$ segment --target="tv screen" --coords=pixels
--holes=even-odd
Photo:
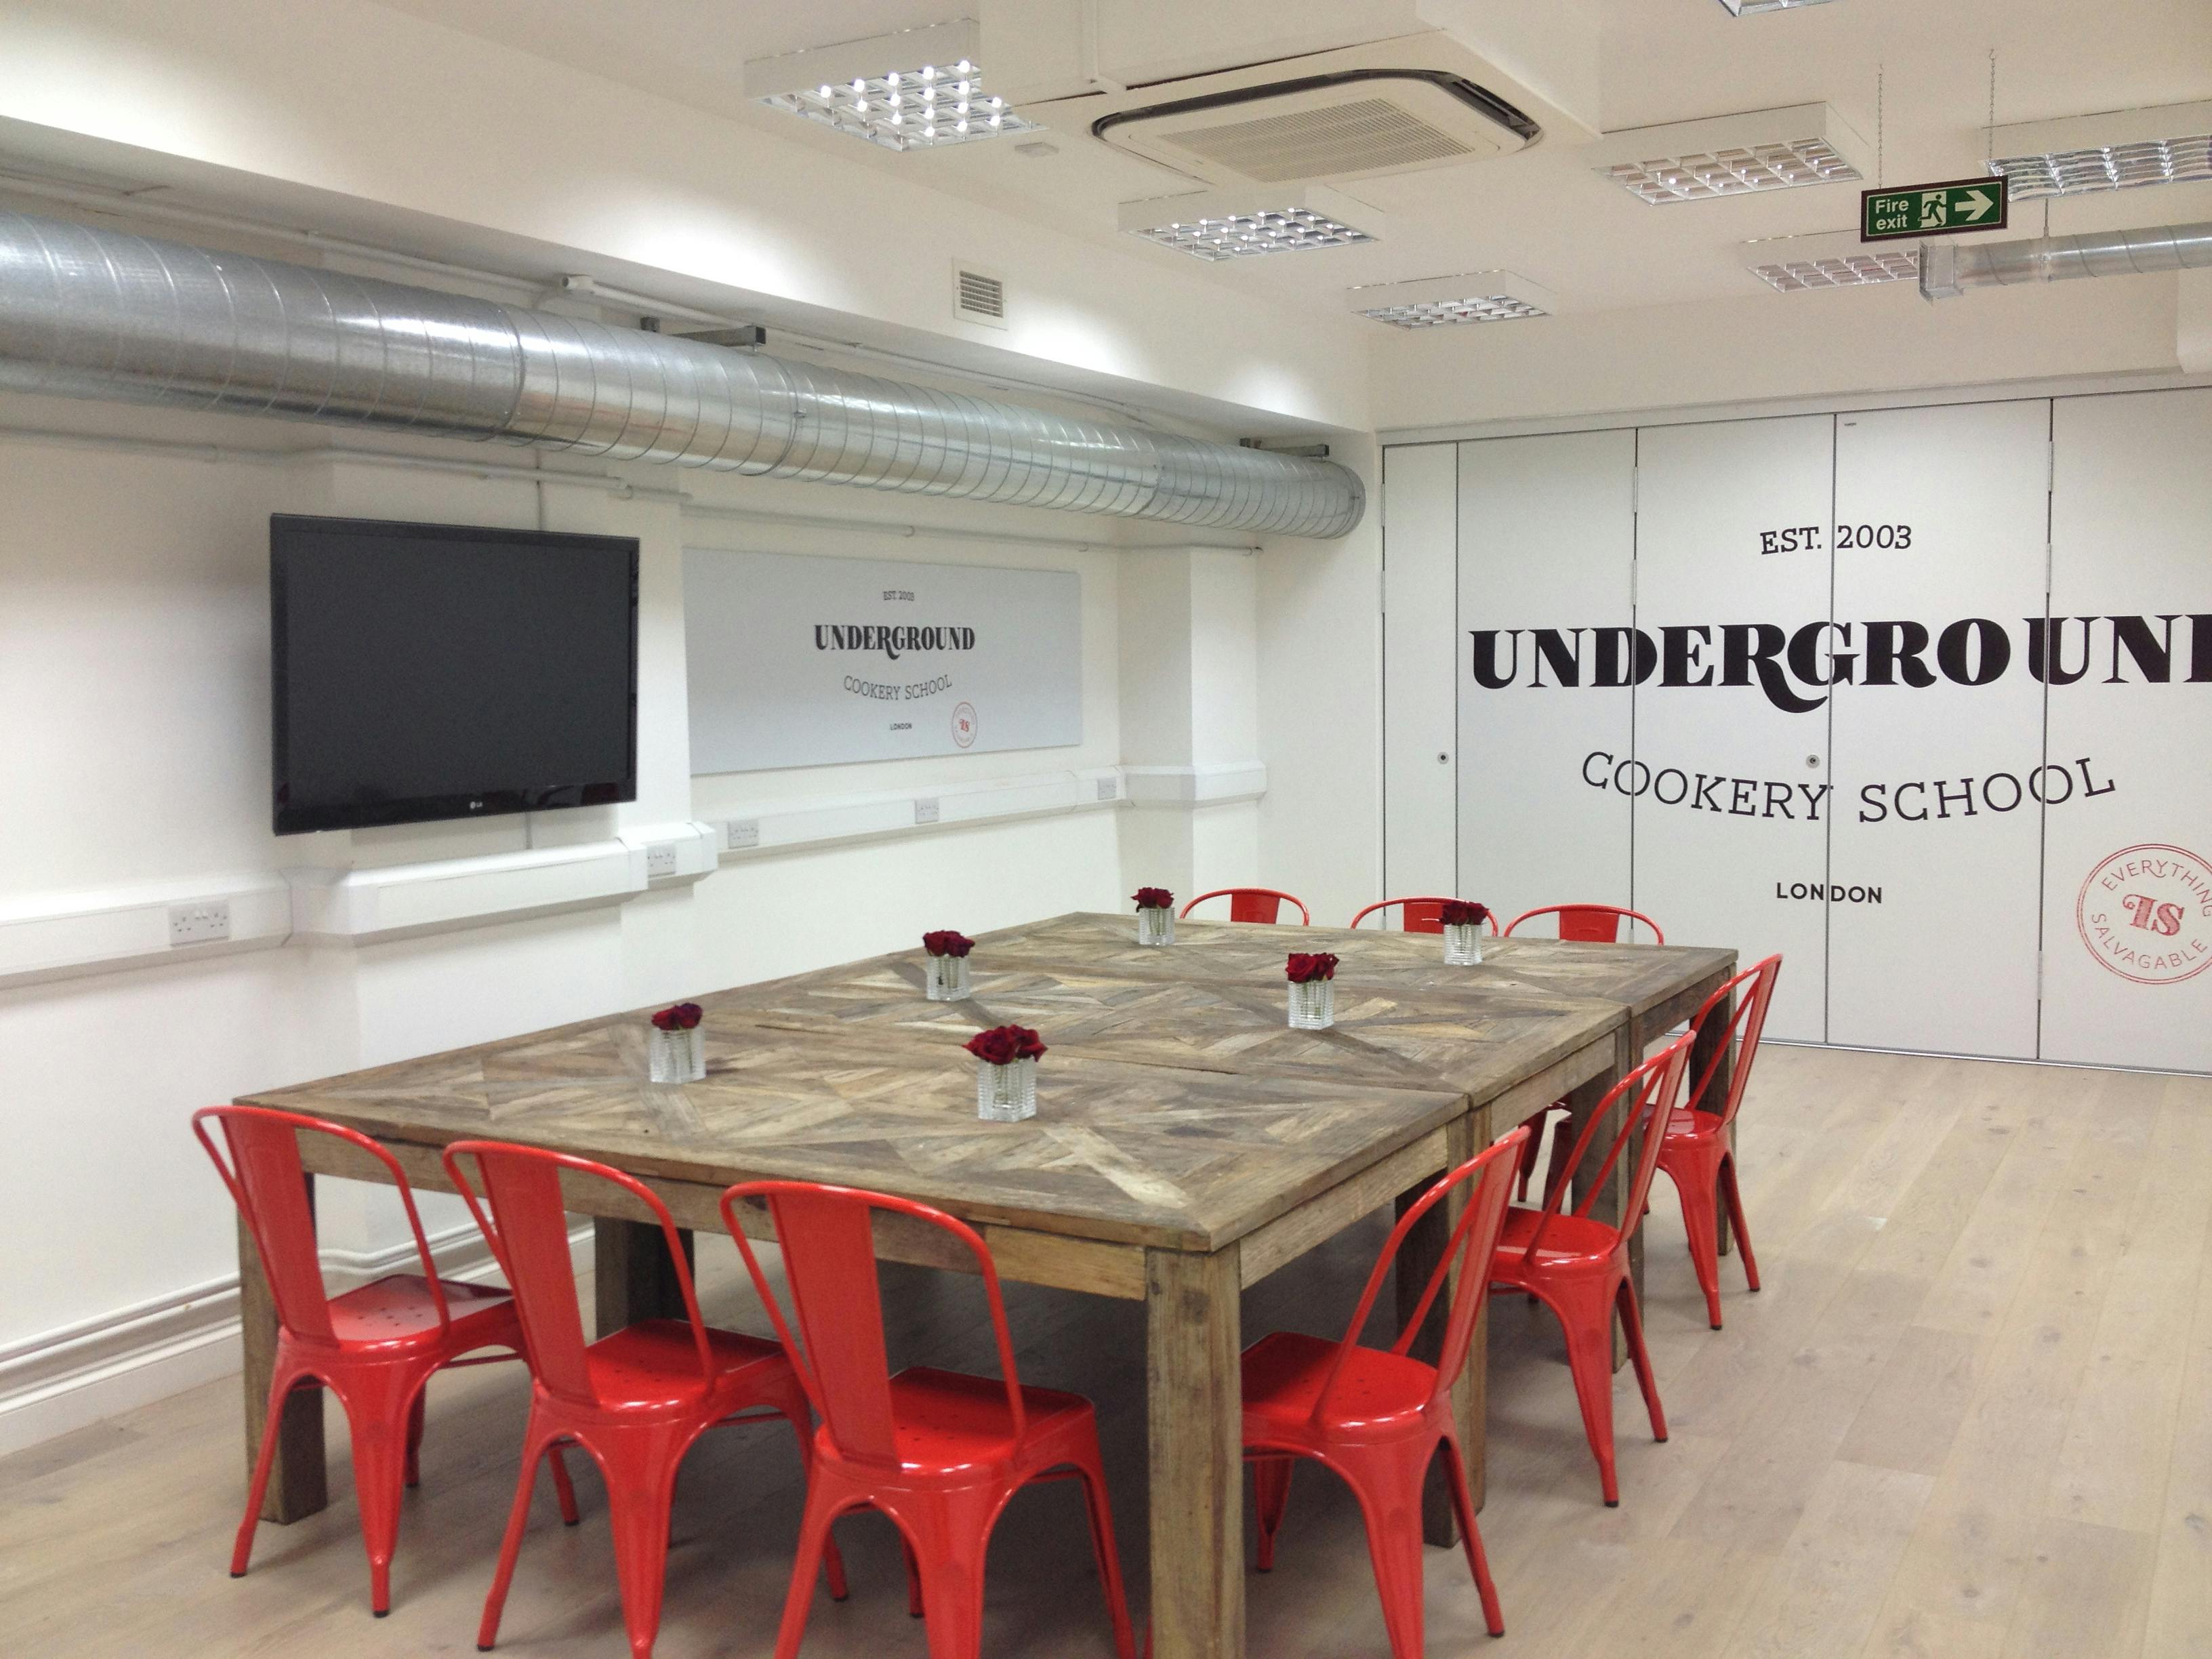
[[[637,541],[631,538],[276,514],[271,520],[275,830],[281,835],[626,801],[635,799]]]

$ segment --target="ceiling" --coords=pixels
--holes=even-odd
[[[2212,4],[2196,0],[1851,0],[1737,20],[1714,0],[1582,0],[1598,40],[1595,93],[1581,112],[1601,131],[1824,100],[1880,151],[1886,183],[1957,178],[1980,171],[1994,67],[1997,124],[2212,99]],[[723,0],[382,0],[398,9],[631,85],[1071,234],[1128,246],[1115,227],[1118,204],[1197,188],[1179,174],[1109,149],[1079,128],[1040,134],[1053,153],[1025,155],[1005,141],[896,155],[757,106],[744,92],[746,60],[981,13],[986,76],[1000,15],[1087,14],[1099,30],[1139,23],[1156,61],[1221,50],[1218,12],[1125,0],[838,0],[810,9]],[[1745,242],[1847,229],[1856,222],[1856,185],[1837,185],[1653,208],[1595,177],[1573,143],[1553,138],[1504,158],[1364,181],[1343,188],[1383,215],[1374,244],[1208,266],[1206,278],[1292,304],[1340,309],[1349,287],[1503,268],[1550,289],[1564,313],[1765,293],[1741,266]],[[1310,50],[1334,29],[1346,44],[1374,37],[1378,15],[1440,16],[1468,46],[1484,47],[1484,11],[1510,9],[1504,0],[1273,0],[1262,11],[1279,32],[1236,36],[1244,62]],[[2212,218],[2212,185],[2191,185],[2064,199],[2049,210],[2053,232]],[[2040,232],[2040,206],[2015,214],[2015,231]],[[1144,257],[1195,265],[1186,255],[1146,247]]]

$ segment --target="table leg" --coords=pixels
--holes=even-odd
[[[1734,1047],[1723,1036],[1730,1030],[1735,997],[1731,993],[1717,1004],[1693,1043],[1686,1091],[1695,1083],[1718,1053],[1717,1067],[1704,1099],[1717,1107],[1726,1100],[1732,1077]],[[1723,1256],[1732,1252],[1732,1229],[1726,1203],[1717,1195],[1718,1253]],[[1735,1126],[1731,1124],[1728,1131],[1731,1149],[1735,1143]]]
[[[594,1304],[597,1331],[602,1336],[647,1318],[686,1318],[684,1304],[663,1233],[658,1224],[608,1218],[594,1218]],[[690,1229],[678,1230],[688,1267],[696,1262],[695,1239]]]
[[[1643,1059],[1640,1023],[1631,1018],[1616,1036],[1613,1064],[1607,1072],[1580,1085],[1568,1096],[1575,1137],[1578,1137],[1607,1092]],[[1628,1184],[1633,1169],[1635,1148],[1631,1147],[1616,1161],[1589,1210],[1592,1219],[1620,1225]],[[1585,1152],[1582,1170],[1593,1170],[1602,1162],[1612,1135],[1619,1133],[1620,1108],[1617,1105]],[[1644,1292],[1644,1231],[1639,1217],[1631,1220],[1628,1249],[1632,1280],[1640,1304]],[[1616,1322],[1613,1335],[1613,1362],[1616,1371],[1627,1363],[1626,1340]],[[1571,1198],[1578,1206],[1590,1194],[1579,1170]]]
[[[263,1519],[286,1524],[325,1509],[328,1502],[323,1427],[323,1390],[317,1386],[295,1389],[285,1401],[275,1458],[261,1512]],[[241,1216],[238,1226],[245,1416],[245,1449],[249,1477],[264,1433],[278,1334],[276,1309],[252,1237]],[[305,1176],[311,1218],[314,1202],[314,1176]]]
[[[1150,1535],[1152,1638],[1156,1659],[1242,1659],[1244,1650],[1244,1572],[1240,1376],[1239,1252],[1234,1245],[1211,1255],[1147,1250],[1148,1403],[1151,1519]]]
[[[1464,1193],[1456,1193],[1425,1214],[1403,1242],[1395,1266],[1395,1300],[1401,1330],[1411,1317],[1464,1211]],[[1453,1392],[1454,1414],[1472,1491],[1478,1508],[1483,1498],[1486,1324],[1478,1329],[1467,1365]],[[1424,1539],[1431,1546],[1448,1547],[1458,1542],[1458,1531],[1449,1486],[1441,1468],[1431,1467],[1423,1493]],[[1409,1348],[1411,1356],[1433,1364],[1439,1358],[1458,1279],[1455,1274],[1433,1304]],[[1455,1120],[1448,1131],[1447,1170],[1457,1168],[1475,1154],[1473,1117]],[[1442,1176],[1424,1182],[1399,1196],[1396,1211],[1401,1218]]]

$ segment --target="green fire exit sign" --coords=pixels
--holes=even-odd
[[[2002,174],[1984,178],[1889,189],[1873,188],[1862,192],[1862,242],[1940,236],[2005,228],[2008,222],[2008,180]]]

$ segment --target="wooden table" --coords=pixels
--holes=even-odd
[[[719,1227],[719,1193],[735,1181],[781,1176],[848,1182],[934,1203],[980,1228],[1006,1278],[1144,1302],[1148,1309],[1152,1617],[1161,1659],[1231,1659],[1243,1652],[1243,1559],[1237,1376],[1240,1291],[1383,1204],[1410,1202],[1437,1176],[1548,1099],[1603,1088],[1628,1054],[1629,1004],[1561,990],[1498,968],[1444,970],[1436,939],[1182,923],[1177,948],[1135,955],[1130,917],[1072,917],[978,942],[976,995],[963,1005],[921,1001],[918,952],[705,997],[708,1078],[696,1085],[648,1085],[642,1015],[620,1015],[246,1098],[343,1122],[380,1140],[421,1187],[449,1190],[436,1153],[449,1140],[483,1134],[578,1152],[621,1167],[651,1185],[685,1229]],[[595,1223],[599,1328],[672,1311],[673,1291],[659,1235],[596,1184],[572,1199]],[[957,1046],[970,1029],[1005,1018],[1037,1025],[1053,1048],[1041,1071],[1039,1116],[1018,1126],[975,1120],[973,1062]],[[289,1403],[267,1514],[288,1521],[324,1504],[319,1395]],[[1340,951],[1337,1028],[1314,1034],[1287,1029],[1280,958],[1291,945]],[[274,1339],[274,1310],[249,1241],[240,1236],[249,1454],[258,1437]],[[936,1235],[881,1218],[877,1248],[884,1258],[958,1270]],[[310,1173],[376,1180],[380,1165],[309,1138]],[[1440,1208],[1406,1261],[1417,1288],[1453,1221]],[[1480,1474],[1480,1369],[1473,1366],[1457,1406]],[[1528,958],[1603,947],[1527,946]],[[753,1212],[747,1231],[770,1236],[764,1213]]]

